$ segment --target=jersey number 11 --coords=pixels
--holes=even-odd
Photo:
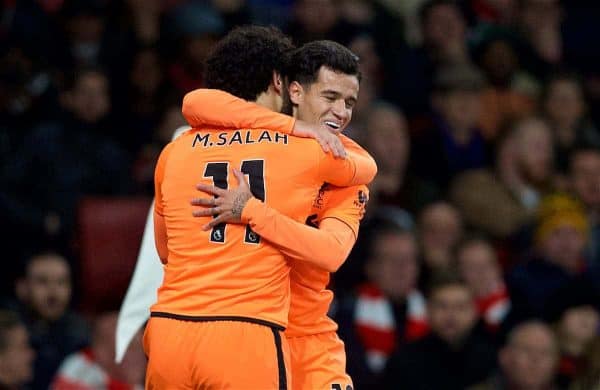
[[[243,160],[240,169],[244,174],[249,175],[249,183],[252,194],[259,200],[264,201],[265,197],[264,168],[264,160]],[[213,182],[215,186],[224,189],[228,189],[229,162],[211,162],[206,164],[204,175],[205,178],[212,178]],[[221,223],[213,228],[210,234],[210,242],[225,243],[226,223]],[[260,243],[260,236],[254,232],[247,224],[246,226],[244,242],[250,244],[256,244]]]

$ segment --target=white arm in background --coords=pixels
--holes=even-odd
[[[122,305],[118,317],[115,342],[115,349],[116,353],[115,360],[117,364],[121,362],[129,345],[136,334],[149,318],[151,305],[155,303],[157,298],[157,290],[161,285],[163,277],[163,267],[156,250],[154,237],[153,216],[154,202],[150,208],[135,269]],[[190,128],[187,126],[178,128],[174,133],[173,139]]]

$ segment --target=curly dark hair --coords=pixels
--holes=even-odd
[[[288,81],[296,81],[303,85],[309,85],[317,81],[320,68],[324,66],[336,72],[340,72],[344,74],[356,76],[360,82],[361,76],[359,68],[359,57],[343,45],[333,41],[325,40],[320,40],[307,43],[301,47],[290,52],[287,57],[284,71],[284,75]]]
[[[294,48],[291,40],[278,29],[274,27],[252,26],[242,26],[234,29],[230,32],[214,47],[206,61],[205,77],[205,87],[222,90],[249,101],[254,101],[263,92],[267,91],[272,78],[273,70],[282,74],[286,53]]]

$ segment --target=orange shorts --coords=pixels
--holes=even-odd
[[[144,348],[148,358],[145,389],[244,389],[291,390],[289,348],[282,331],[268,326],[249,322],[235,321],[188,321],[169,318],[151,317],[144,333]]]
[[[346,358],[344,344],[334,331],[315,335],[287,338],[291,354],[291,363],[293,379],[293,390],[352,390],[352,380],[346,373]]]

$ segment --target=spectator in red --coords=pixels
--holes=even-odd
[[[143,389],[146,363],[146,358],[143,351],[140,331],[136,336],[125,354],[122,363],[118,364],[115,361],[115,336],[118,313],[109,312],[99,315],[95,320],[91,346],[66,357],[62,363],[53,381],[51,388],[57,390],[82,390],[111,389],[126,390]]]
[[[354,295],[341,301],[336,318],[340,326],[339,331],[340,336],[346,343],[348,372],[357,388],[371,388],[379,383],[380,376],[388,358],[407,343],[424,335],[428,329],[425,312],[425,301],[417,286],[419,269],[418,262],[418,248],[414,234],[408,226],[401,226],[396,222],[376,217],[371,228],[364,232],[369,238],[370,243],[365,266],[367,281],[359,286]]]
[[[454,275],[444,274],[433,279],[427,297],[427,304],[430,333],[426,336],[399,349],[389,360],[385,370],[383,389],[395,389],[402,388],[420,390],[431,389],[462,390],[485,379],[495,369],[495,348],[482,334],[474,331],[478,318],[473,295],[467,286]]]
[[[459,275],[465,282],[473,294],[479,315],[482,319],[487,329],[493,333],[497,331],[511,309],[511,300],[503,278],[502,271],[494,249],[490,242],[483,238],[474,236],[466,239],[459,243],[456,250],[456,262]]]

